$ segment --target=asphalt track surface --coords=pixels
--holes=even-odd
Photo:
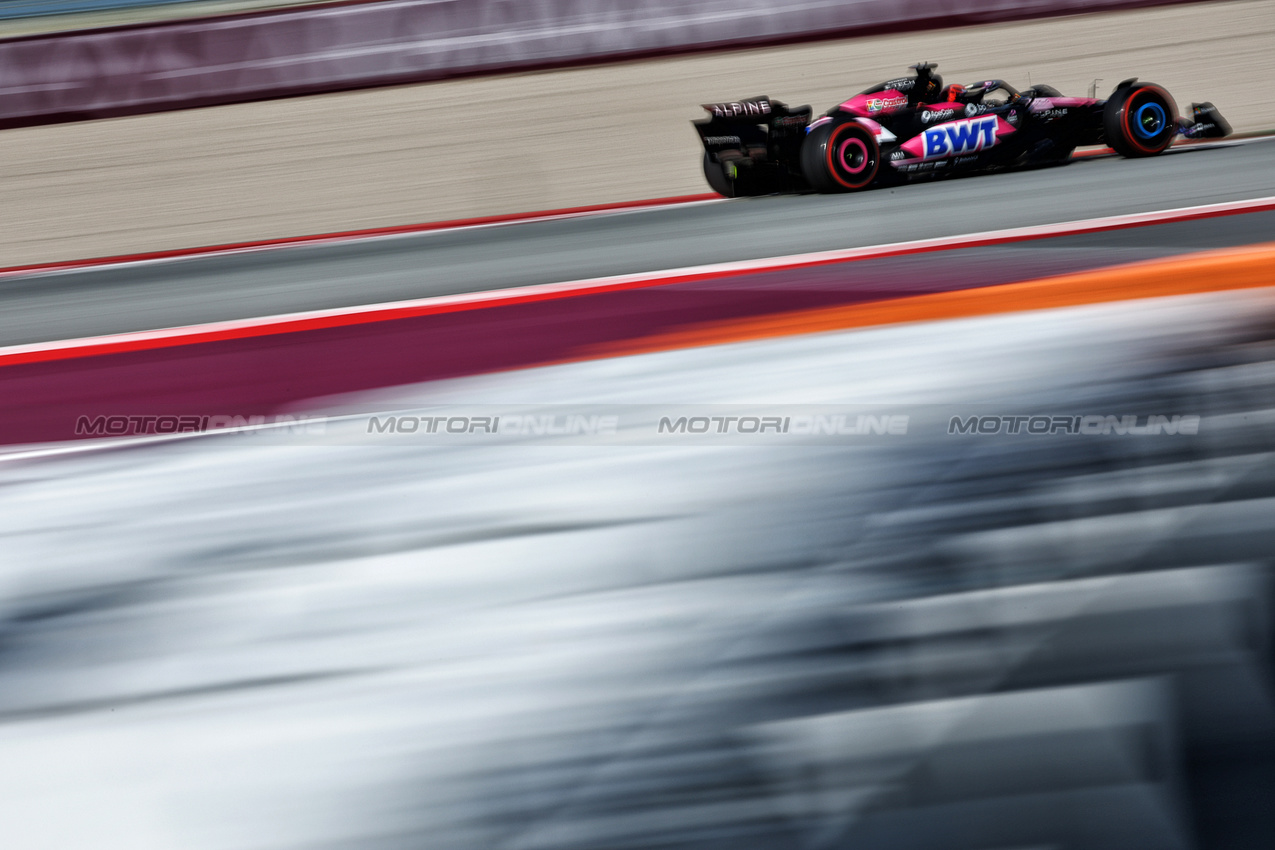
[[[1150,161],[1102,157],[1077,160],[1066,167],[925,183],[855,195],[767,197],[585,217],[153,263],[0,279],[0,345],[14,345],[570,280],[880,244],[1255,198],[1275,195],[1275,143],[1265,140],[1245,145],[1178,150]],[[1262,213],[1048,240],[1048,252],[1020,244],[965,251],[975,275],[1007,266],[1020,278],[1270,240],[1275,234],[1275,213]],[[937,274],[951,266],[916,260],[909,278],[915,286],[927,268]]]

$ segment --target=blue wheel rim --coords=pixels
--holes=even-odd
[[[1164,128],[1167,122],[1165,111],[1159,103],[1152,101],[1148,101],[1137,108],[1134,118],[1134,131],[1143,138],[1150,139],[1158,135]]]

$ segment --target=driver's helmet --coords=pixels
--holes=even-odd
[[[942,100],[946,102],[957,102],[961,101],[966,91],[965,85],[957,84],[952,84],[945,89]]]
[[[942,76],[936,73],[932,73],[929,78],[925,90],[919,93],[919,100],[926,102],[934,102],[943,88],[943,81]]]

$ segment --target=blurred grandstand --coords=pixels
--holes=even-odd
[[[0,38],[187,18],[231,14],[291,6],[320,4],[324,0],[0,0]]]

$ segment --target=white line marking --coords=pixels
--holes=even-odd
[[[968,247],[1169,222],[1275,206],[1275,196],[1247,200],[1123,215],[879,245],[713,264],[579,280],[421,298],[401,301],[291,313],[99,336],[0,347],[0,366],[8,359],[41,352],[66,351],[90,347],[125,348],[133,344],[198,336],[228,336],[244,330],[264,330],[297,322],[360,316],[375,322],[375,314],[453,306],[492,305],[521,299],[587,293],[598,293],[639,284],[661,285],[706,275],[728,275],[782,270],[797,266],[866,259],[886,255]]]

